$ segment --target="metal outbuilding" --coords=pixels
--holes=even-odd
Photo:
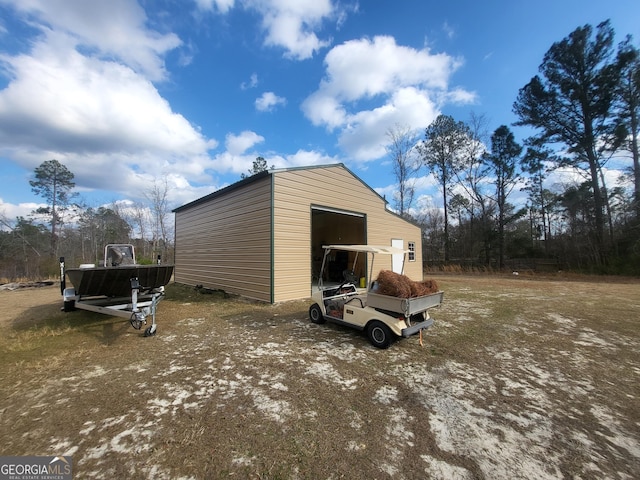
[[[329,165],[271,170],[254,175],[175,209],[175,282],[191,285],[197,285],[272,303],[309,297],[319,272],[323,254],[322,246],[329,244],[368,244],[396,246],[408,251],[403,273],[415,280],[423,280],[422,265],[421,228],[387,209],[387,201],[342,164]],[[332,258],[325,281],[341,281],[343,270],[351,266],[348,257]],[[381,268],[399,270],[399,259],[391,258]],[[355,274],[362,277],[367,265],[360,265]]]

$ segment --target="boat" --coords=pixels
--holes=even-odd
[[[77,268],[66,270],[67,277],[75,289],[76,294],[82,297],[95,296],[117,297],[129,295],[131,291],[130,278],[137,278],[142,289],[151,290],[165,286],[170,280],[173,273],[173,265],[127,265],[115,268],[111,267]]]
[[[64,257],[60,257],[61,285],[61,292],[63,296],[63,311],[82,309],[110,315],[128,318],[133,328],[140,329],[146,322],[146,316],[152,315],[152,325],[145,330],[145,336],[155,335],[157,328],[155,317],[157,305],[164,296],[164,288],[169,282],[173,274],[174,265],[157,263],[152,265],[141,265],[136,263],[134,246],[130,244],[110,244],[105,247],[103,265],[83,264],[76,268],[65,269]],[[66,276],[74,287],[66,288]]]

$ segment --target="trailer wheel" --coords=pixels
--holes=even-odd
[[[131,315],[130,319],[130,323],[133,328],[137,330],[140,330],[143,323],[143,320],[138,317],[135,312]]]
[[[144,330],[144,337],[148,337],[156,335],[157,331],[157,329],[155,325],[153,325]]]
[[[367,326],[366,332],[369,339],[372,345],[377,348],[384,349],[388,348],[393,340],[392,333],[388,326],[382,322],[377,320],[372,320]]]
[[[326,321],[324,317],[321,309],[319,305],[318,304],[314,304],[310,307],[309,312],[309,317],[312,323],[319,324],[324,324]]]
[[[67,301],[64,301],[63,304],[63,310],[64,312],[68,312],[75,311],[75,300],[71,300]]]

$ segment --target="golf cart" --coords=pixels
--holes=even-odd
[[[422,331],[432,325],[433,321],[429,314],[429,309],[440,306],[444,293],[440,291],[427,295],[406,298],[376,293],[379,285],[373,279],[374,263],[376,255],[402,255],[405,259],[407,251],[393,247],[365,245],[329,245],[323,247],[325,251],[318,282],[318,290],[312,293],[313,303],[308,311],[311,322],[321,325],[327,321],[352,327],[365,332],[373,346],[383,349],[388,348],[394,339],[419,334],[422,342]],[[343,281],[337,285],[325,286],[323,278],[331,257],[337,251],[352,252],[353,262],[343,273]],[[368,275],[366,269],[368,255],[370,259]],[[365,276],[358,278],[356,271],[362,272]]]

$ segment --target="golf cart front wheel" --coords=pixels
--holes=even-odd
[[[369,339],[372,345],[377,348],[384,349],[388,348],[392,341],[392,333],[388,326],[380,321],[374,320],[368,324],[366,332]]]
[[[319,324],[324,324],[326,320],[325,319],[323,315],[322,311],[319,305],[318,304],[314,304],[310,307],[309,312],[309,317],[312,323]]]

